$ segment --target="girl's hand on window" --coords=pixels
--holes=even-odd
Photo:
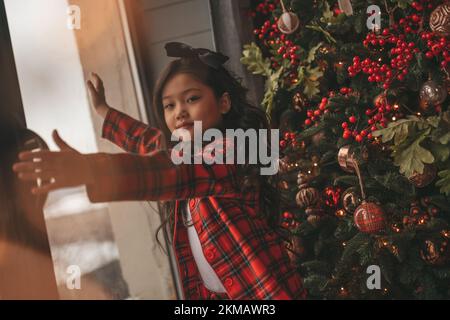
[[[40,179],[48,183],[32,188],[32,194],[45,194],[52,190],[68,187],[72,187],[92,183],[93,179],[87,159],[85,156],[66,143],[59,135],[55,129],[53,132],[53,138],[55,142],[61,150],[57,152],[47,151],[49,150],[35,152],[31,151],[23,152],[18,155],[21,161],[14,164],[13,169],[18,175],[19,179],[32,181]]]
[[[105,92],[103,82],[101,78],[95,73],[91,73],[92,81],[91,79],[87,81],[87,85],[89,94],[89,98],[91,103],[95,110],[103,119],[106,117],[109,107],[106,102]]]

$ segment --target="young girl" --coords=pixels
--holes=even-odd
[[[241,85],[222,65],[228,58],[221,54],[205,49],[195,49],[180,43],[170,43],[165,46],[168,56],[180,58],[171,62],[162,73],[155,87],[153,106],[160,130],[140,122],[106,105],[103,84],[99,77],[94,75],[93,82],[87,81],[92,104],[104,119],[102,136],[129,152],[125,154],[81,154],[63,141],[55,131],[53,137],[61,151],[24,152],[19,155],[21,161],[12,167],[24,180],[50,179],[51,183],[33,189],[32,193],[39,194],[68,186],[86,185],[89,198],[92,202],[139,200],[165,201],[164,216],[173,228],[173,244],[185,299],[299,299],[305,296],[301,278],[291,265],[282,239],[271,226],[271,218],[277,213],[267,176],[259,175],[258,165],[242,164],[174,164],[171,159],[171,133],[180,128],[187,129],[191,138],[194,132],[193,121],[201,121],[203,131],[211,128],[226,129],[263,129],[268,127],[264,112],[248,103],[246,99],[246,91]]]

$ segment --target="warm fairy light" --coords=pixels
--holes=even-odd
[[[421,113],[419,112],[416,113],[417,116],[421,116]]]
[[[318,163],[314,163],[313,166],[316,167],[318,166]]]
[[[399,233],[401,231],[399,227],[395,226],[396,227],[393,227],[394,232]]]
[[[386,288],[383,289],[384,293],[388,293],[388,289]]]
[[[307,173],[310,174],[311,174],[311,170],[308,170]]]
[[[443,230],[442,233],[443,236],[447,238],[450,238],[450,231],[446,230]]]
[[[392,121],[396,121],[396,117],[394,115],[392,118]]]
[[[345,211],[342,209],[340,209],[336,211],[336,215],[337,217],[341,217],[345,216]]]
[[[396,110],[399,109],[399,105],[398,104],[394,104],[393,108]]]
[[[419,224],[422,225],[426,222],[424,218],[423,217],[419,219]]]
[[[341,287],[340,290],[341,292],[345,292],[345,288],[343,287]]]
[[[380,63],[382,60],[381,56],[378,60]]]
[[[342,245],[344,248],[346,246],[346,242],[343,242]]]
[[[389,243],[385,240],[382,241],[383,246],[387,246],[388,244]]]

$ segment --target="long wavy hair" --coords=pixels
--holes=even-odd
[[[169,63],[159,76],[153,91],[153,114],[158,126],[164,134],[163,148],[169,149],[174,144],[170,140],[171,133],[165,122],[162,100],[162,94],[166,84],[176,75],[181,73],[188,74],[213,90],[215,96],[218,100],[226,92],[230,95],[231,109],[223,115],[222,126],[218,129],[225,133],[224,129],[264,129],[271,130],[266,114],[262,109],[251,104],[247,99],[247,89],[241,84],[242,80],[234,75],[223,66],[218,69],[211,68],[195,57],[176,59]],[[246,163],[237,166],[237,172],[242,194],[249,192],[260,192],[259,215],[266,219],[270,226],[276,226],[279,203],[279,196],[275,186],[276,176],[260,175],[260,164],[248,164],[249,152],[246,152]],[[175,201],[158,202],[162,218],[162,224],[157,228],[156,239],[159,244],[158,234],[164,227],[171,226],[167,233],[172,235],[175,209]],[[270,134],[267,140],[259,143],[270,149]]]

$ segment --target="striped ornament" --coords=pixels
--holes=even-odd
[[[431,13],[430,18],[430,27],[432,31],[437,33],[441,35],[447,36],[450,35],[450,3],[446,3],[439,6]]]
[[[308,207],[314,205],[319,201],[320,195],[317,189],[311,187],[307,187],[302,189],[297,193],[296,198],[296,203],[302,208]]]

